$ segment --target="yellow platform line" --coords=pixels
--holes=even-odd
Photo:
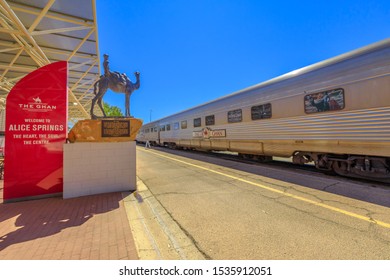
[[[143,150],[146,152],[154,154],[161,157],[165,158],[200,169],[216,174],[236,180],[245,183],[267,190],[276,193],[298,200],[320,207],[343,214],[352,217],[387,228],[390,228],[390,224],[379,220],[374,219],[358,214],[332,206],[296,195],[292,194],[273,188],[264,185],[259,183],[254,182],[232,175],[227,174],[222,172],[210,169],[209,168],[194,164],[181,160],[168,156],[160,154],[150,150]]]

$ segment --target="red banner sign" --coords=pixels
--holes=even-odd
[[[68,109],[67,90],[67,61],[60,61],[40,68],[29,74],[18,82],[9,93],[6,102],[6,122],[5,149],[4,200],[15,200],[51,195],[63,192],[63,146],[67,136],[67,113]]]

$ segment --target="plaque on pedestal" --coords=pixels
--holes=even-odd
[[[104,119],[85,120],[79,121],[71,130],[68,135],[69,142],[73,143],[78,142],[119,142],[134,141],[138,131],[142,125],[142,120],[134,118],[102,118]]]

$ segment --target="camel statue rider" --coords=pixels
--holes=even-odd
[[[112,73],[111,72],[109,69],[109,63],[108,58],[110,57],[106,54],[103,55],[104,59],[103,63],[104,71],[104,76],[106,77],[110,77]],[[117,75],[115,76],[120,78],[119,79],[118,82],[123,83],[131,82],[130,81],[130,80],[125,73],[120,73],[116,71],[113,72]]]
[[[109,66],[108,57],[110,57],[106,54],[103,55],[104,59],[103,63],[104,71],[104,76],[106,76],[106,77],[110,75]]]
[[[130,118],[130,97],[134,90],[139,89],[140,85],[140,74],[138,71],[134,73],[137,81],[133,84],[125,73],[120,73],[116,71],[110,71],[109,68],[108,55],[104,53],[104,59],[103,63],[104,71],[104,75],[101,75],[99,79],[94,84],[94,91],[95,97],[92,99],[90,113],[92,119],[96,119],[97,117],[94,113],[94,107],[97,102],[99,107],[102,112],[104,117],[106,117],[103,106],[102,101],[103,97],[107,91],[109,89],[116,93],[125,93],[125,116]]]

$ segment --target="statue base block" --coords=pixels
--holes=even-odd
[[[63,199],[112,192],[131,191],[136,190],[136,145],[134,140],[129,142],[107,143],[82,143],[64,144],[64,164]]]
[[[119,142],[134,141],[138,132],[142,125],[142,120],[134,118],[101,118],[103,119],[89,120],[82,120],[77,122],[68,134],[68,138],[71,143],[84,142]]]

